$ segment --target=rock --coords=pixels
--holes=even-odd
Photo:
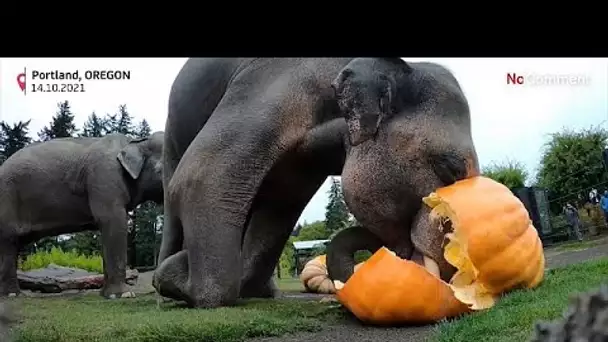
[[[68,290],[77,290],[100,289],[104,283],[104,278],[103,274],[89,272],[84,270],[50,264],[46,268],[33,270],[25,272],[18,271],[18,277],[20,288],[25,290],[38,291],[45,293],[57,293]],[[138,276],[138,270],[127,270],[126,274],[127,280],[127,284],[132,285],[136,283]]]

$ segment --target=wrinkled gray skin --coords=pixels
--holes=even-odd
[[[328,175],[341,175],[347,204],[357,220],[386,245],[405,258],[411,257],[414,243],[418,249],[432,256],[441,256],[440,238],[436,232],[423,232],[430,225],[423,219],[417,219],[421,197],[435,189],[466,177],[468,169],[477,167],[477,159],[471,136],[467,102],[454,77],[443,67],[428,63],[406,63],[398,58],[328,58],[234,59],[190,59],[176,78],[170,95],[164,155],[165,221],[159,264],[152,283],[161,295],[185,301],[192,307],[214,307],[233,304],[238,297],[269,297],[277,294],[271,276],[282,249],[303,209]]]
[[[122,134],[110,134],[101,138],[62,138],[27,146],[10,157],[0,168],[0,296],[19,292],[17,277],[17,255],[20,246],[44,237],[90,230],[101,230],[105,286],[100,293],[106,297],[119,297],[126,293],[125,276],[127,244],[127,212],[148,199],[162,204],[163,196],[161,176],[162,170],[161,154],[164,137],[163,132],[157,132],[147,138],[133,140]]]
[[[556,342],[579,341],[608,341],[608,286],[603,285],[599,290],[583,294],[575,297],[562,319],[558,319],[553,322],[540,322],[535,324],[535,329],[530,342]]]

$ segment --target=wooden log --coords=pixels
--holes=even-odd
[[[83,270],[53,265],[50,265],[43,269],[34,270],[27,272],[18,271],[18,279],[20,288],[33,291],[39,291],[43,293],[58,293],[67,290],[76,290],[99,289],[104,285],[104,274],[91,273]],[[126,275],[127,283],[132,285],[136,283],[139,274],[137,270],[127,270]]]

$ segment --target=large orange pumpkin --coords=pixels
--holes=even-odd
[[[453,231],[445,234],[449,241],[444,250],[444,258],[458,270],[448,284],[438,278],[421,266],[411,261],[401,259],[385,248],[379,250],[344,284],[335,281],[337,296],[341,303],[362,320],[370,323],[383,324],[432,322],[443,318],[456,316],[471,310],[480,310],[492,307],[500,294],[516,288],[534,288],[543,280],[545,261],[541,242],[524,206],[505,186],[488,178],[476,176],[439,189],[422,200],[431,208],[431,219],[437,223],[438,229],[443,229],[442,222],[451,221]]]

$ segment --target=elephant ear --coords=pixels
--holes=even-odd
[[[134,180],[138,178],[143,168],[145,159],[144,153],[139,145],[140,142],[147,140],[145,137],[141,139],[135,139],[130,142],[118,153],[117,158],[122,166],[129,174]]]
[[[353,70],[349,68],[344,68],[332,83],[340,110],[343,114],[348,126],[350,144],[354,146],[373,138],[377,133],[379,127],[383,119],[392,113],[392,105],[396,90],[396,85],[394,79],[390,76],[375,72],[364,75],[359,75]]]

